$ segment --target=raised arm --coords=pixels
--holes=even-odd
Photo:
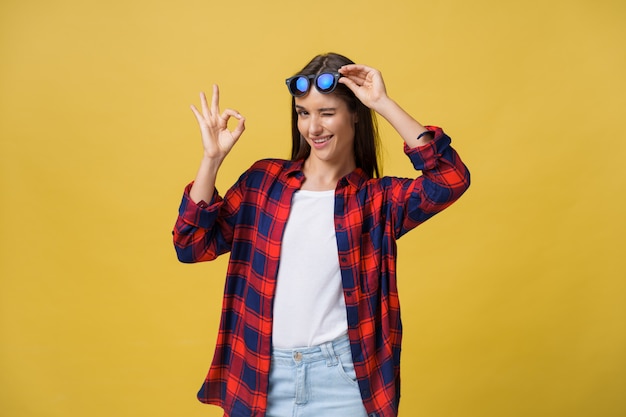
[[[413,148],[424,145],[431,141],[433,136],[429,134],[427,129],[418,122],[387,95],[386,88],[380,71],[364,65],[351,64],[342,67],[338,70],[343,77],[338,80],[352,90],[360,101],[371,109],[375,111],[387,120],[401,136],[409,148]]]
[[[245,129],[245,118],[234,109],[226,109],[220,115],[219,102],[219,87],[214,85],[210,108],[204,93],[200,93],[201,112],[193,105],[191,107],[200,127],[204,152],[202,160],[193,185],[190,191],[190,197],[196,203],[202,201],[209,202],[214,194],[217,173],[221,164]],[[232,117],[238,119],[238,124],[232,131],[228,129],[228,120]]]
[[[394,219],[396,239],[402,235],[447,207],[459,198],[468,189],[470,182],[469,171],[450,144],[452,140],[439,128],[430,125],[428,129],[419,123],[388,96],[381,74],[378,70],[362,65],[346,65],[338,71],[343,75],[338,81],[349,87],[361,102],[385,118],[403,138],[407,146],[405,150],[417,171],[421,171],[422,175],[415,179],[403,179],[388,177],[383,178],[383,186],[393,207],[392,212]]]

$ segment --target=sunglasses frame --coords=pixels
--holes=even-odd
[[[289,78],[285,80],[286,84],[291,95],[295,97],[301,97],[305,95],[309,92],[311,88],[312,83],[318,91],[323,94],[329,94],[334,91],[338,84],[338,80],[342,75],[337,72],[333,72],[327,71],[317,74],[312,74],[308,75],[304,74],[298,74]],[[333,76],[333,83],[330,89],[322,89],[318,84],[318,79],[324,75],[329,75]],[[306,91],[300,93],[300,90],[296,90],[297,94],[293,90],[292,85],[295,81],[301,77],[306,79],[308,83]],[[313,83],[310,81],[313,80]]]

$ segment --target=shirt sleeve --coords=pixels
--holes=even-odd
[[[179,261],[186,263],[192,263],[212,260],[224,253],[229,252],[232,246],[234,223],[238,206],[237,201],[240,194],[237,186],[231,188],[223,199],[216,190],[209,204],[196,204],[190,197],[189,192],[193,183],[191,183],[185,188],[179,210],[178,216],[173,231],[173,242]]]
[[[467,190],[470,184],[470,174],[467,168],[451,145],[451,138],[445,134],[441,128],[427,125],[427,129],[434,133],[434,139],[425,145],[410,149],[405,143],[404,150],[416,170],[422,171],[422,175],[413,180],[401,180],[392,187],[393,214],[395,225],[395,233],[397,238],[451,205]]]

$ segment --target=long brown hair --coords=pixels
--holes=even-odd
[[[379,165],[380,141],[375,113],[362,103],[349,88],[342,84],[338,84],[336,88],[331,94],[335,94],[347,104],[350,111],[356,114],[358,121],[355,126],[354,150],[356,165],[372,178],[381,176]],[[316,56],[297,74],[310,75],[315,75],[325,72],[337,72],[340,67],[355,63],[344,56],[334,53],[329,53]],[[292,97],[292,145],[291,160],[306,159],[310,154],[311,148],[298,131],[298,115],[295,108],[295,98]]]

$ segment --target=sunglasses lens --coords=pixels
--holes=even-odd
[[[315,85],[317,90],[322,93],[327,94],[331,93],[337,86],[337,80],[341,75],[338,73],[325,72],[316,76],[314,75],[297,75],[286,80],[290,93],[295,97],[300,97],[305,95],[309,91],[311,80],[315,79]]]
[[[326,92],[330,91],[334,88],[335,84],[335,78],[332,74],[328,73],[323,73],[318,76],[316,81],[317,87],[321,92]]]
[[[290,80],[289,84],[289,88],[291,92],[294,96],[302,96],[308,91],[309,87],[309,80],[303,76],[298,76],[300,77],[295,77]]]

